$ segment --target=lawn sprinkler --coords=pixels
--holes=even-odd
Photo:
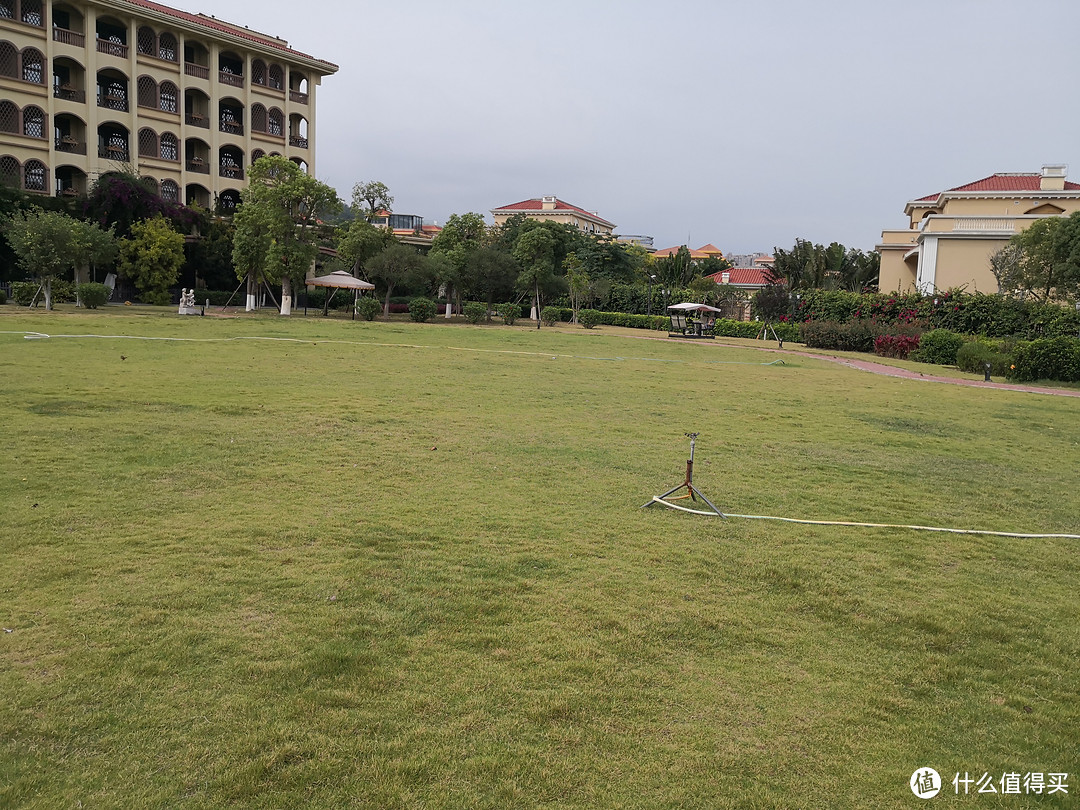
[[[658,496],[654,497],[640,507],[645,508],[655,504],[663,505],[671,508],[696,514],[725,516],[693,483],[693,471],[695,442],[699,433],[687,433],[683,434],[690,438],[690,457],[686,463],[685,481],[679,485]],[[686,499],[690,499],[696,502],[699,499],[709,506],[712,511],[696,510],[672,502]],[[669,497],[684,488],[688,491],[685,494],[674,497]]]

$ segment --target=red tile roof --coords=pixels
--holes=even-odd
[[[338,71],[338,66],[324,60],[320,60],[284,45],[280,42],[241,26],[226,23],[209,16],[201,14],[196,15],[146,0],[124,0],[131,5],[157,12],[191,24],[218,32],[233,35],[296,57],[321,63],[328,68],[328,72],[332,73]]]
[[[533,198],[494,209],[493,212],[518,211],[543,211],[543,198]],[[595,220],[615,228],[614,224],[600,217],[595,213],[567,203],[556,198],[554,211],[570,212],[570,211],[585,215]]]
[[[941,193],[956,192],[984,192],[1007,191],[1039,191],[1042,177],[1041,173],[998,173],[982,179],[937,193],[918,198],[915,202],[936,201]],[[1065,190],[1070,191],[1080,190],[1080,184],[1065,181]]]
[[[663,258],[673,256],[687,246],[676,246],[654,251],[652,255],[656,258]],[[709,258],[709,254],[703,252],[699,250],[686,248],[691,259],[704,259]]]
[[[729,273],[729,278],[727,283],[734,284],[764,286],[768,284],[770,280],[767,268],[763,267],[740,268],[736,267],[727,271],[723,271],[707,276],[716,283],[723,283],[723,272]]]

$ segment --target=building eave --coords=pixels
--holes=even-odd
[[[217,25],[201,20],[200,16],[148,0],[93,0],[96,4],[121,14],[139,17],[158,22],[168,27],[209,37],[234,44],[240,48],[283,60],[300,65],[322,76],[332,75],[338,71],[338,65],[309,55],[277,42],[275,38],[223,20],[217,21],[210,17],[206,20],[217,22]]]

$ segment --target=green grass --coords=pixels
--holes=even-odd
[[[0,770],[0,806],[27,807],[892,807],[918,803],[907,786],[915,767],[933,766],[950,782],[954,772],[1069,771],[1070,796],[955,799],[950,783],[939,800],[974,806],[1066,806],[1079,789],[1080,705],[1079,540],[1020,539],[703,518],[639,505],[682,480],[688,431],[699,431],[694,482],[721,508],[736,513],[1071,534],[1080,530],[1080,401],[879,377],[803,356],[776,357],[746,348],[637,339],[628,332],[350,322],[324,318],[180,318],[157,310],[43,314],[3,308],[0,331],[200,338],[277,337],[288,341],[177,342],[0,335],[0,626]]]

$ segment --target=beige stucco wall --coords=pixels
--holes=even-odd
[[[903,257],[910,248],[902,249],[889,249],[879,245],[880,257],[879,290],[883,292],[908,292],[915,289],[916,277],[916,264],[905,262]]]
[[[939,239],[935,285],[939,291],[955,287],[966,287],[967,292],[995,293],[999,290],[996,281],[990,269],[989,259],[992,254],[1008,243],[1007,238],[989,239],[967,239],[943,238]]]

